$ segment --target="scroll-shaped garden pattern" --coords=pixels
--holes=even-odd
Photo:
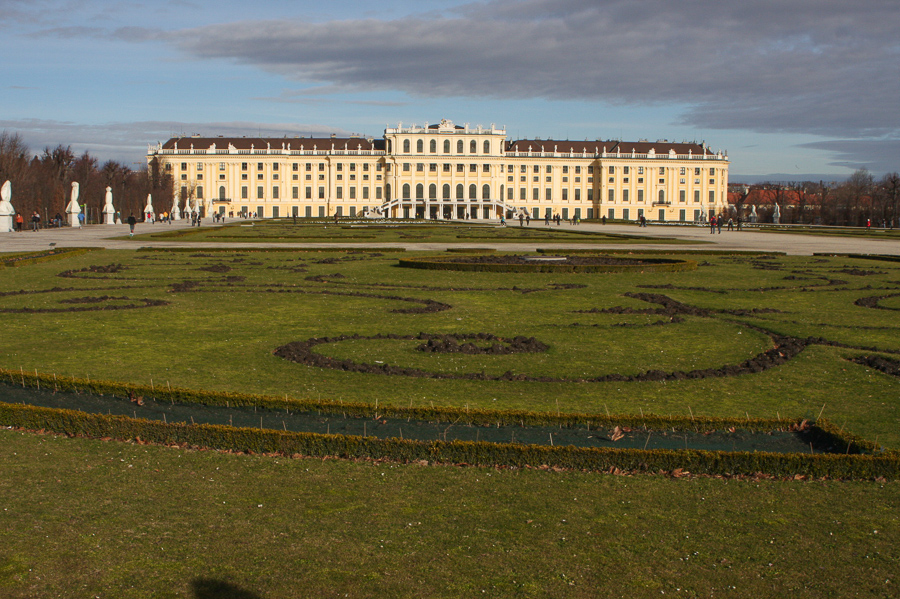
[[[896,407],[882,399],[896,393],[900,363],[900,264],[842,257],[803,257],[674,253],[664,256],[698,263],[696,271],[663,273],[529,273],[421,271],[397,267],[397,256],[375,252],[296,252],[280,250],[95,252],[59,262],[25,267],[51,273],[34,284],[17,284],[16,277],[7,278],[0,292],[0,312],[24,318],[21,331],[35,330],[68,312],[96,326],[123,324],[158,349],[175,342],[183,358],[151,361],[146,378],[165,376],[186,387],[210,384],[237,368],[251,373],[241,391],[401,404],[428,401],[442,404],[601,412],[609,406],[620,412],[694,410],[720,415],[815,416],[823,404],[845,402],[851,423],[880,410],[886,427],[896,420]],[[174,323],[157,337],[141,328],[147,322]],[[41,350],[51,366],[59,349],[49,342]],[[124,352],[122,369],[135,369]],[[851,406],[851,397],[858,391],[865,396]],[[820,383],[840,386],[827,392]],[[874,389],[860,391],[860,380]]]

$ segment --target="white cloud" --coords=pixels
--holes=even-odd
[[[614,103],[677,104],[693,106],[682,116],[685,123],[699,127],[806,133],[837,136],[896,135],[900,132],[900,44],[896,35],[898,14],[895,0],[868,0],[864,3],[750,0],[743,2],[672,2],[668,0],[584,0],[498,0],[461,7],[454,16],[409,17],[393,20],[362,19],[311,23],[294,20],[244,21],[176,31],[161,36],[196,58],[234,60],[298,81],[358,90],[399,90],[418,97],[452,97],[573,99]]]

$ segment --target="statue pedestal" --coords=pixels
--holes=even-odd
[[[13,231],[13,215],[0,215],[0,233],[5,233]]]

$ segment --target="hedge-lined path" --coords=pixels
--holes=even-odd
[[[892,240],[761,232],[750,230],[710,234],[708,227],[690,226],[654,225],[641,229],[634,225],[613,224],[605,225],[584,223],[574,226],[565,223],[560,226],[550,226],[551,230],[595,231],[613,234],[641,235],[668,238],[682,242],[672,250],[692,250],[777,251],[795,255],[811,255],[815,253],[863,253],[900,255],[900,242]],[[140,238],[142,234],[164,232],[190,228],[189,220],[171,223],[137,224],[135,239],[128,239],[128,225],[89,225],[80,230],[69,227],[44,229],[39,232],[0,233],[0,252],[31,251],[46,249],[52,244],[61,247],[101,247],[109,249],[129,249],[149,246],[163,248],[185,247],[206,248],[218,246],[241,247],[275,247],[285,249],[296,247],[315,248],[346,247],[354,242],[340,239],[334,243],[240,243],[169,241],[154,241]],[[586,244],[553,242],[493,243],[489,240],[480,239],[477,243],[453,243],[452,247],[493,248],[507,252],[533,251],[540,246],[566,249],[625,249],[630,250],[663,249],[668,246],[659,243],[601,244]],[[411,250],[442,251],[452,244],[420,242],[389,243],[367,242],[359,245],[384,248],[401,247]],[[466,224],[490,224],[495,221],[466,221]],[[530,228],[536,231],[545,227],[535,221]],[[229,223],[253,221],[230,218]],[[519,225],[510,224],[509,229]]]

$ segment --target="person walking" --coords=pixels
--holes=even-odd
[[[33,232],[37,232],[40,228],[40,224],[41,218],[38,212],[34,211],[31,219],[33,230]]]
[[[78,216],[79,229],[82,229],[84,225],[85,221],[85,217],[84,212],[80,212],[79,211]]]
[[[136,223],[136,219],[132,213],[128,216],[127,222],[130,228],[130,237],[133,237]]]
[[[711,215],[709,220],[710,228],[710,234],[715,234],[716,223],[716,219],[717,220],[715,215]]]

